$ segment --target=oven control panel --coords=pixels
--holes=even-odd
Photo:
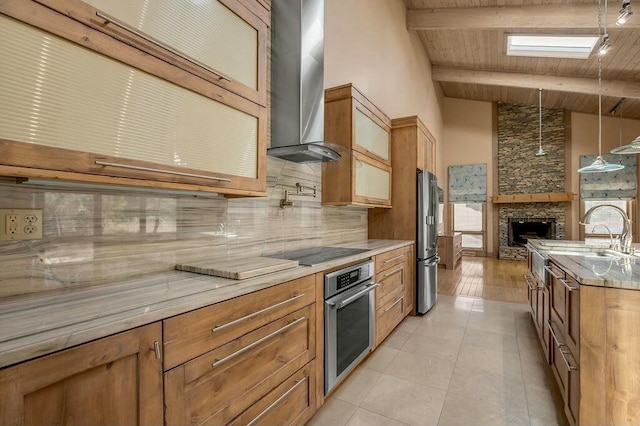
[[[349,285],[360,281],[360,269],[344,273],[336,277],[337,283],[337,289],[339,290],[349,286]]]
[[[370,278],[374,275],[373,263],[371,260],[363,263],[356,265],[325,275],[325,299],[334,295],[358,283]]]

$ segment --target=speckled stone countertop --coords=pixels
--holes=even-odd
[[[409,245],[414,241],[388,240],[369,240],[359,243],[336,245],[341,247],[360,248],[368,251],[310,267],[303,266],[240,281],[180,271],[169,271],[109,285],[21,297],[0,302],[0,368],[153,322],[289,281],[356,261],[363,260],[384,252]]]
[[[572,277],[584,285],[640,290],[640,257],[631,255],[616,255],[615,251],[607,249],[601,245],[594,245],[579,241],[543,240],[536,240],[532,239],[527,242],[542,255],[552,260],[566,271]],[[634,244],[636,252],[640,254],[640,245]],[[594,253],[599,253],[605,255],[591,255]]]

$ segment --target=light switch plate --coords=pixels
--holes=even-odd
[[[42,209],[0,209],[0,241],[8,241],[31,240],[42,239],[43,221]]]

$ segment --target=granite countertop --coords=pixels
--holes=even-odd
[[[572,277],[584,285],[640,290],[640,257],[635,255],[628,255],[610,250],[607,246],[588,244],[582,241],[542,240],[536,240],[532,239],[527,242],[544,257],[552,260],[561,267]],[[640,254],[640,245],[634,244],[636,252]]]
[[[174,270],[112,284],[80,289],[20,297],[0,302],[0,368],[153,322],[309,275],[368,258],[387,251],[410,245],[414,241],[392,240],[369,240],[362,242],[334,246],[364,249],[368,251],[313,266],[302,266],[252,278],[241,281]]]

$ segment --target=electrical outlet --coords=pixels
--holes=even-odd
[[[5,225],[0,227],[0,240],[10,241],[42,239],[42,229],[43,225],[42,214],[42,209],[0,209],[0,223]]]

